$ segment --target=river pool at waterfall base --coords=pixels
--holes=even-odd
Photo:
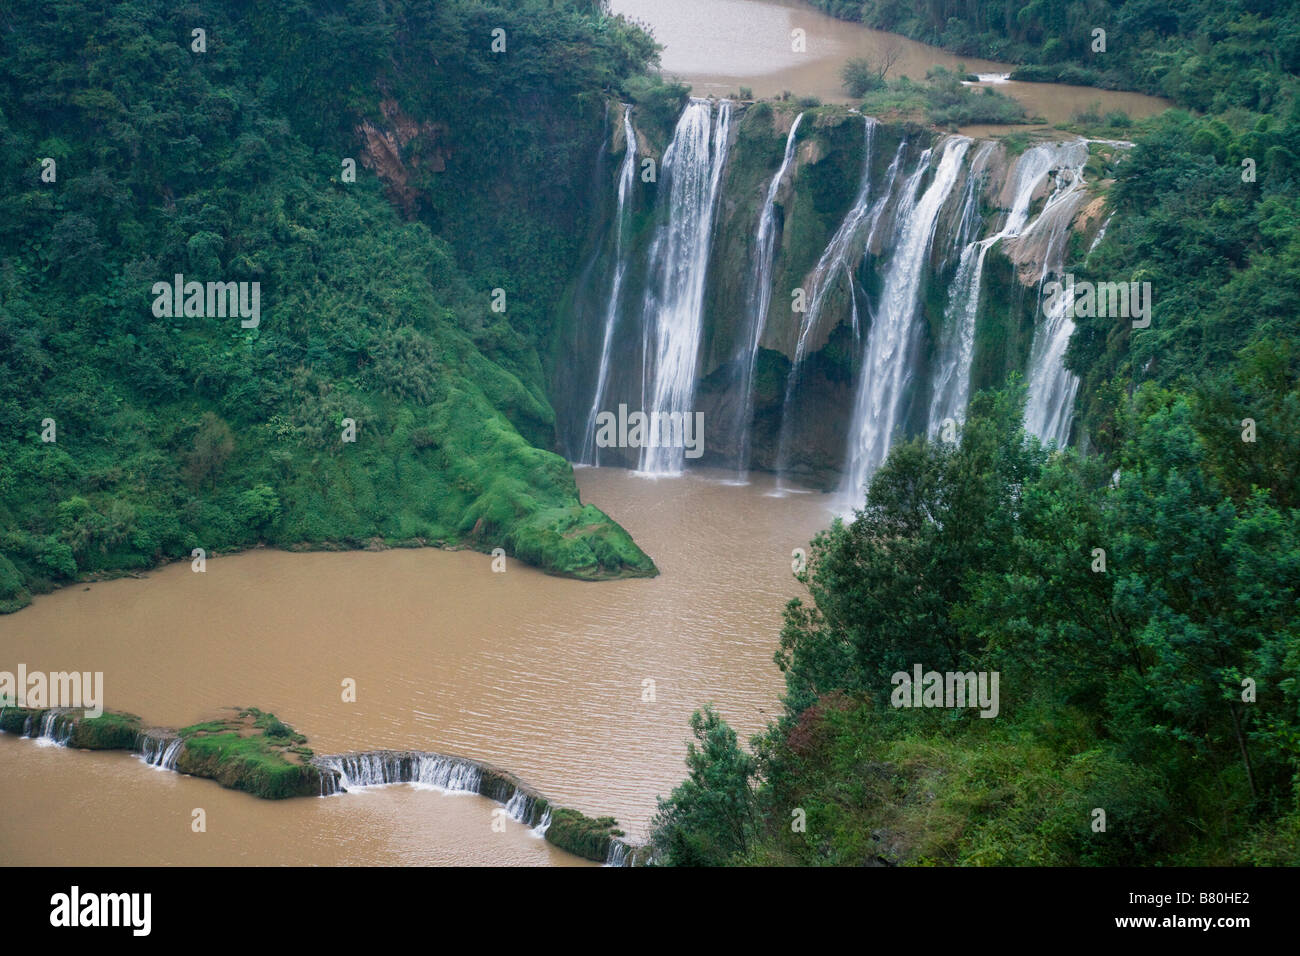
[[[643,838],[656,801],[680,781],[691,710],[711,700],[743,736],[753,733],[777,710],[782,678],[773,661],[784,603],[802,590],[791,574],[792,553],[830,520],[829,499],[816,493],[775,495],[769,476],[738,486],[726,472],[691,471],[681,478],[647,479],[621,469],[577,469],[583,497],[611,513],[655,559],[662,573],[656,579],[590,583],[551,577],[513,561],[497,574],[488,555],[430,549],[296,554],[266,550],[210,558],[202,575],[177,562],[145,577],[67,587],[0,621],[0,667],[104,671],[106,707],[140,714],[148,724],[181,727],[235,705],[260,706],[305,733],[317,754],[379,748],[432,750],[483,759],[515,773],[553,800],[592,815],[613,814],[633,839]],[[11,864],[567,864],[580,862],[511,821],[503,834],[492,829],[493,802],[478,796],[448,795],[399,784],[325,799],[259,800],[203,780],[154,770],[128,754],[76,752],[0,734],[0,841]],[[207,833],[191,833],[191,810],[207,810]],[[340,682],[357,680],[357,703],[341,702]]]

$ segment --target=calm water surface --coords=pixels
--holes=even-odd
[[[791,553],[828,522],[830,501],[818,493],[774,497],[770,478],[739,487],[719,473],[697,472],[681,478],[647,479],[616,469],[579,469],[581,494],[620,521],[658,562],[660,578],[593,584],[551,577],[512,561],[505,573],[493,573],[486,554],[432,550],[293,554],[265,550],[209,559],[203,575],[178,562],[145,577],[69,587],[0,620],[0,669],[104,671],[107,707],[141,714],[151,725],[184,726],[234,705],[269,709],[304,733],[317,754],[376,748],[423,749],[481,758],[518,774],[550,798],[591,814],[613,814],[634,839],[643,836],[656,801],[681,779],[690,712],[711,700],[744,738],[758,730],[776,707],[783,681],[773,662],[784,603],[801,589],[791,576]],[[198,780],[154,770],[129,755],[72,752],[0,736],[0,856],[17,863],[576,863],[513,822],[507,834],[492,833],[490,800],[397,786],[321,800],[262,801]],[[190,833],[190,811],[207,809],[208,833]],[[357,681],[358,702],[342,703],[341,681]]]

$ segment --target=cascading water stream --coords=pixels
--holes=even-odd
[[[778,446],[777,462],[778,482],[782,483],[788,464],[788,453],[792,423],[792,404],[811,332],[816,327],[828,293],[841,269],[848,278],[850,296],[854,293],[852,278],[853,269],[872,240],[882,213],[891,196],[907,145],[906,140],[901,142],[888,170],[882,190],[872,191],[870,176],[875,132],[879,124],[874,118],[865,117],[863,170],[857,193],[849,210],[812,271],[809,287],[805,292],[806,311],[801,322],[792,363],[787,376]],[[852,299],[856,322],[856,298]]]
[[[650,278],[644,325],[646,373],[643,377],[643,410],[648,416],[693,415],[697,362],[702,330],[704,295],[715,214],[727,157],[732,103],[727,100],[720,101],[715,128],[711,102],[695,98],[686,106],[663,157],[662,172],[667,182],[669,205],[666,224],[652,244]],[[685,447],[660,445],[652,435],[641,450],[639,472],[657,475],[681,473]]]
[[[176,763],[183,746],[183,741],[178,735],[147,732],[140,738],[140,758],[148,765],[161,770],[172,771],[176,770]]]
[[[405,783],[420,785],[448,792],[478,792],[482,779],[482,769],[471,761],[432,753],[367,752],[363,753],[318,758],[317,765],[336,771],[339,775],[339,786],[348,791],[362,788]]]
[[[610,867],[623,867],[631,864],[630,854],[631,848],[621,840],[615,838],[610,841],[609,852],[604,865]]]
[[[913,145],[904,137],[882,177],[881,126],[868,116],[863,118],[862,173],[848,210],[801,284],[804,308],[792,327],[773,307],[783,225],[777,197],[789,193],[799,144],[811,136],[803,113],[793,115],[779,166],[761,181],[762,195],[740,300],[731,304],[740,319],[725,386],[698,399],[715,413],[733,417],[737,471],[743,481],[759,448],[754,426],[759,352],[765,343],[791,354],[774,450],[779,489],[794,471],[822,482],[835,467],[839,447],[822,413],[829,413],[836,429],[847,427],[839,489],[853,503],[900,434],[920,429],[934,438],[948,421],[964,421],[971,394],[977,320],[988,299],[985,280],[991,250],[1008,259],[1020,283],[1039,285],[1061,272],[1073,218],[1083,197],[1086,141],[1038,143],[1004,165],[997,144],[956,136],[937,142],[917,161]],[[618,382],[637,381],[636,369],[619,369],[618,345],[640,320],[640,403],[645,425],[636,468],[647,475],[680,473],[685,451],[680,442],[655,444],[666,418],[676,427],[695,412],[714,231],[724,215],[734,215],[721,196],[734,110],[729,102],[692,99],[682,111],[660,165],[661,182],[648,249],[641,252],[630,231],[636,171],[635,132],[627,106],[622,116],[626,146],[618,179],[609,276],[599,357],[579,458],[598,465],[597,420]],[[1062,365],[1072,328],[1069,302],[1061,295],[1037,324],[1027,367],[1026,428],[1052,442],[1068,439],[1077,381]],[[836,350],[818,357],[841,321],[854,376],[851,409],[842,398],[848,362]],[[623,301],[644,253],[645,291],[640,305]],[[983,217],[983,201],[996,187],[1003,211],[996,221]],[[944,309],[931,348],[929,326],[935,302]],[[840,408],[818,408],[825,401],[838,401]]]
[[[44,746],[65,746],[73,731],[75,721],[69,720],[60,722],[59,718],[68,711],[57,709],[49,709],[41,716],[38,731],[34,736],[38,744]]]
[[[796,116],[788,135],[781,164],[769,185],[760,217],[756,243],[757,252],[750,289],[751,314],[747,357],[742,358],[742,373],[737,433],[742,437],[738,461],[738,471],[742,481],[749,468],[750,448],[750,426],[754,409],[753,381],[755,373],[759,348],[772,298],[772,269],[775,252],[775,203],[780,186],[788,172],[794,157],[797,133],[804,114],[800,113]]]
[[[875,118],[865,117],[863,170],[858,192],[851,207],[811,273],[811,281],[805,297],[808,303],[807,313],[801,325],[796,351],[797,359],[802,357],[809,333],[816,325],[827,296],[841,268],[860,259],[864,244],[864,225],[872,226],[883,201],[888,198],[888,186],[874,203],[871,187],[870,172],[875,134],[879,125]]]
[[[1072,290],[1066,289],[1054,302],[1036,329],[1031,350],[1025,416],[1025,429],[1045,441],[1062,447],[1068,442],[1079,379],[1064,366],[1064,355],[1074,330]],[[1064,146],[1071,151],[1066,167],[1058,177],[1055,188],[1040,214],[1023,236],[1027,240],[1032,238],[1044,244],[1043,265],[1039,280],[1039,312],[1043,313],[1041,292],[1044,284],[1051,276],[1062,276],[1072,219],[1083,195],[1084,180],[1082,173],[1088,158],[1088,142],[1080,140]]]
[[[584,463],[599,465],[599,454],[595,442],[596,420],[605,399],[608,383],[612,343],[618,319],[620,297],[627,267],[623,253],[626,203],[634,182],[636,159],[636,135],[630,118],[631,106],[624,106],[623,127],[625,139],[625,153],[619,176],[615,222],[614,269],[605,315],[604,330],[596,385],[585,431],[580,460]]]
[[[869,475],[884,461],[898,426],[903,397],[913,373],[910,355],[914,344],[920,289],[939,213],[958,180],[963,160],[973,140],[954,136],[946,141],[933,179],[918,200],[917,193],[928,168],[931,151],[926,150],[903,191],[895,216],[897,241],[884,280],[879,306],[875,310],[867,339],[849,436],[842,492],[850,503],[857,503]]]
[[[361,753],[315,757],[312,763],[323,771],[321,778],[322,797],[370,787],[409,784],[451,794],[470,793],[482,795],[501,803],[510,818],[531,828],[534,835],[544,837],[551,824],[552,810],[548,803],[508,776],[468,759],[423,751],[372,751]]]
[[[940,347],[939,360],[928,419],[930,437],[936,437],[946,420],[963,421],[969,398],[970,374],[984,265],[989,252],[999,241],[1018,236],[1025,230],[1033,198],[1044,178],[1055,168],[1073,164],[1076,152],[1072,144],[1046,143],[1032,146],[1020,156],[1015,166],[1011,207],[1002,228],[993,235],[965,245],[952,285],[948,305],[945,338]],[[1053,207],[1050,196],[1043,212]],[[977,162],[972,162],[972,182]]]

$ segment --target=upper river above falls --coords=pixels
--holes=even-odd
[[[611,0],[611,10],[648,26],[664,49],[661,55],[661,72],[690,84],[696,96],[734,97],[741,86],[751,88],[756,98],[775,97],[788,90],[797,97],[814,96],[825,102],[852,102],[842,86],[841,67],[850,57],[865,57],[878,64],[888,50],[896,59],[886,78],[893,80],[905,75],[919,82],[933,66],[999,78],[1011,72],[1016,65],[956,55],[903,37],[833,18],[798,0]],[[1159,113],[1172,104],[1161,98],[1135,93],[1061,84],[1000,81],[995,88],[1019,101],[1031,116],[1042,116],[1050,124],[1069,122],[1078,113],[1096,108],[1100,115],[1121,109],[1135,119]],[[798,28],[804,31],[805,48],[799,53],[793,49],[791,33]],[[1006,127],[969,127],[962,132],[975,135],[1004,131]]]

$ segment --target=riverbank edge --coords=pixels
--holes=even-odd
[[[147,726],[137,715],[110,710],[92,719],[77,709],[0,706],[0,731],[28,738],[45,738],[62,747],[85,750],[120,750],[137,754],[154,766],[209,780],[265,800],[345,794],[344,775],[328,763],[360,758],[377,759],[398,769],[382,780],[382,785],[420,782],[411,771],[423,757],[444,760],[468,770],[469,786],[446,788],[453,792],[473,792],[515,811],[511,818],[531,828],[544,827],[539,834],[559,849],[596,863],[630,866],[647,862],[648,848],[622,840],[625,835],[611,816],[592,818],[576,810],[555,804],[517,776],[480,760],[426,751],[376,750],[317,756],[305,747],[306,739],[268,713],[252,708],[233,708],[238,717],[176,729]],[[200,740],[229,736],[239,720],[262,733],[240,736],[214,748],[194,745]],[[284,733],[270,734],[267,726],[283,728]],[[259,757],[250,759],[249,751],[260,746]],[[283,755],[286,751],[302,759],[298,762]],[[228,724],[219,735],[215,724]]]
[[[372,538],[363,542],[329,541],[311,541],[280,547],[259,543],[243,547],[236,546],[208,552],[204,557],[204,561],[262,550],[274,550],[289,554],[316,553],[337,553],[429,548],[448,552],[471,551],[491,556],[493,550],[482,543],[469,540],[459,541],[417,539],[392,539]],[[0,615],[16,613],[30,605],[36,596],[55,593],[79,585],[87,585],[126,578],[145,579],[150,573],[175,564],[193,562],[192,556],[161,560],[149,567],[116,569],[91,572],[63,582],[47,582],[50,586],[34,590],[25,586],[17,587],[8,597],[0,597]],[[594,571],[585,568],[569,571],[557,569],[512,554],[514,559],[549,576],[589,582],[598,582],[657,577],[660,573],[653,559],[645,555],[647,565],[641,567],[625,563],[616,571],[608,571],[598,564]],[[0,552],[0,563],[8,560]]]

